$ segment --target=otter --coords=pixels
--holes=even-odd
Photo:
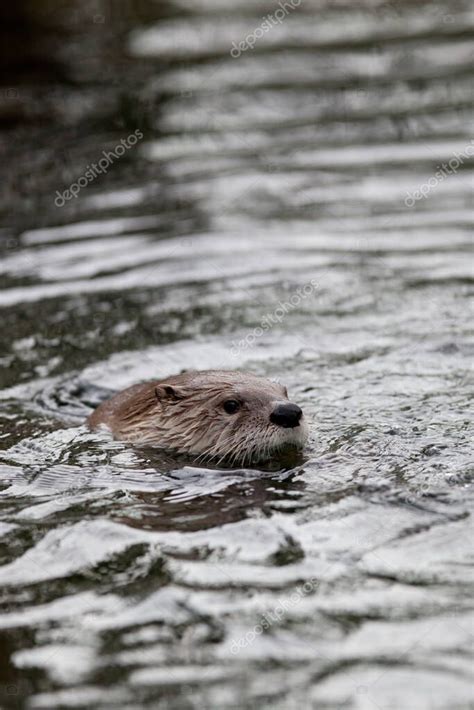
[[[286,388],[279,383],[248,373],[220,370],[186,372],[166,379],[133,385],[102,403],[88,418],[87,422],[90,429],[107,428],[115,438],[134,444],[156,447],[173,452],[219,463],[238,465],[266,460],[273,454],[289,446],[302,449],[308,435],[308,427],[301,407],[289,401]]]

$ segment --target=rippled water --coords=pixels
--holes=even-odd
[[[2,262],[3,388],[0,392],[2,431],[0,512],[2,613],[0,623],[2,704],[7,708],[297,708],[378,710],[459,710],[472,707],[472,433],[469,401],[473,348],[469,324],[469,299],[472,294],[472,163],[464,152],[472,143],[472,6],[467,2],[386,4],[304,2],[237,58],[230,57],[231,43],[244,41],[277,6],[263,3],[183,0],[144,26],[126,26],[123,88],[145,137],[130,152],[59,209],[53,198],[137,127],[89,125],[78,109],[78,136],[44,127],[22,137],[32,165],[45,169],[35,196],[13,197]],[[259,471],[199,469],[151,450],[135,450],[84,429],[84,417],[104,396],[131,383],[195,367],[242,368],[283,381],[311,419],[311,440],[303,458]],[[73,153],[72,171],[46,167],[48,152],[67,146]],[[105,76],[103,92],[120,92]],[[87,85],[81,89],[87,115]]]

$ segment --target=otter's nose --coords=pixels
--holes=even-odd
[[[284,403],[276,405],[276,406],[270,416],[270,421],[275,424],[285,428],[293,428],[299,425],[300,420],[302,416],[302,411],[300,407],[293,403]]]

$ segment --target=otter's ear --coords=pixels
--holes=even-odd
[[[155,396],[159,403],[165,400],[171,401],[175,401],[183,398],[184,394],[178,389],[169,385],[159,385],[155,387]]]

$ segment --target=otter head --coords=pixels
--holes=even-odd
[[[155,437],[158,445],[187,454],[196,455],[201,460],[207,459],[237,465],[264,460],[286,446],[303,447],[308,435],[308,428],[302,411],[298,405],[290,401],[285,387],[275,382],[251,374],[228,371],[205,371],[203,372],[185,373],[155,384],[156,405],[150,415],[155,424]]]

